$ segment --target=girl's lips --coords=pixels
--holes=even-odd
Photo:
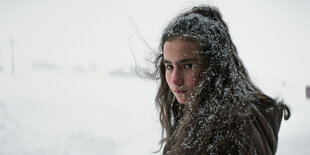
[[[174,92],[177,94],[184,94],[188,91],[184,90],[175,90]]]

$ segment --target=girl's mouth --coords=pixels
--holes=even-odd
[[[175,90],[174,92],[177,94],[184,94],[188,91],[184,90]]]

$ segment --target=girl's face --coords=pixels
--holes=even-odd
[[[166,72],[165,74],[166,80],[171,90],[175,96],[178,102],[184,104],[189,100],[191,94],[194,90],[200,80],[201,76],[202,69],[199,62],[201,61],[198,52],[202,48],[198,44],[192,41],[186,41],[180,38],[173,39],[175,40],[165,42],[163,51],[164,53],[164,63]]]

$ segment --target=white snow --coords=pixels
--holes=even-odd
[[[38,70],[34,70],[31,74],[17,75],[12,77],[10,74],[0,73],[0,154],[11,155],[28,154],[75,155],[86,154],[90,155],[113,154],[150,154],[157,149],[161,131],[157,112],[154,103],[154,99],[156,88],[156,82],[134,77],[124,77],[110,76],[89,72],[66,72]],[[292,118],[288,121],[283,120],[279,136],[278,154],[309,154],[310,150],[307,146],[310,142],[310,127],[307,120],[309,118],[310,100],[306,100],[305,95],[305,89],[302,81],[288,82],[284,85],[279,79],[266,78],[264,79],[254,78],[254,80],[268,94],[274,97],[281,95],[286,102],[291,106],[292,112]]]
[[[51,72],[37,72],[30,75],[17,75],[13,77],[9,75],[0,74],[0,154],[10,155],[23,154],[64,154],[69,155],[86,154],[90,155],[109,154],[150,154],[158,148],[158,143],[160,139],[160,127],[157,116],[157,112],[153,100],[155,93],[155,88],[156,84],[153,82],[131,77],[127,78],[103,76],[103,75],[86,72],[73,73]]]

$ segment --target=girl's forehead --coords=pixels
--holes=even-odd
[[[186,41],[182,39],[173,39],[175,40],[167,41],[165,42],[163,50],[164,54],[164,57],[183,57],[192,56],[196,56],[199,50],[200,52],[201,48],[196,42],[192,41]]]

